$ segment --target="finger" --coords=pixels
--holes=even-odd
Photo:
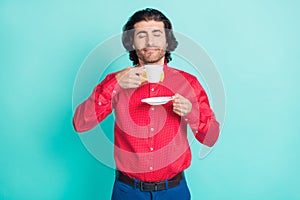
[[[179,98],[174,98],[173,103],[186,107],[188,107],[190,103],[191,102],[187,99],[183,97],[177,97]]]
[[[139,86],[140,86],[141,82],[140,80],[135,78],[136,77],[124,77],[121,82],[123,86],[123,87],[128,88],[135,88]]]
[[[141,67],[134,67],[136,68],[132,68],[130,71],[130,73],[136,75],[137,76],[141,76],[145,73],[145,69]]]
[[[119,81],[125,78],[129,73],[129,71],[132,69],[129,67],[127,68],[126,68],[119,72],[116,76],[117,80]]]
[[[132,69],[130,68],[128,68],[124,70],[121,75],[120,79],[127,80],[131,75],[131,73]]]
[[[176,102],[181,102],[185,100],[185,98],[179,94],[177,92],[173,97],[173,101]]]
[[[176,107],[178,107],[182,109],[187,109],[188,108],[188,104],[185,102],[173,102],[173,106]]]
[[[140,86],[141,85],[141,81],[139,80],[140,81],[135,81],[134,80],[133,85]]]
[[[180,103],[180,100],[178,96],[174,95],[173,98],[173,102],[176,103]]]
[[[134,82],[141,82],[142,81],[142,77],[135,74],[132,74],[128,77],[129,81]]]
[[[181,112],[186,113],[188,109],[185,107],[180,106],[178,107],[174,107],[173,109]]]
[[[178,93],[177,92],[174,96],[176,96],[174,97],[179,99],[184,97]]]
[[[180,110],[176,108],[173,108],[173,112],[179,115],[180,115]]]
[[[180,112],[181,112],[182,109],[180,105],[178,104],[173,104],[173,110]]]
[[[188,107],[187,103],[180,103],[179,105],[181,109],[186,110],[188,109]]]
[[[180,109],[175,109],[177,108],[173,109],[174,112],[180,116],[183,116],[183,111]]]
[[[177,111],[178,112],[182,115],[186,115],[189,111],[189,106],[186,104],[182,104],[174,103],[173,106],[173,110]]]
[[[132,85],[138,85],[138,86],[142,84],[140,83],[142,83],[140,78],[133,77],[129,79],[128,78],[128,83]]]
[[[142,77],[137,73],[136,74],[136,69],[132,69],[128,71],[127,72],[127,73],[125,77],[124,78],[136,80],[141,81]]]
[[[145,69],[141,67],[138,67],[134,68],[132,69],[134,70],[130,71],[138,76],[142,76],[143,72],[144,74]]]
[[[141,85],[140,84],[136,83],[129,83],[128,85],[127,83],[127,88],[137,88]]]

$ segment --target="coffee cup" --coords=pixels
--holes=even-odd
[[[150,83],[158,83],[160,80],[162,75],[163,69],[163,65],[144,65],[145,71],[146,71],[147,81]]]

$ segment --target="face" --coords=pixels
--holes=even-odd
[[[135,30],[134,33],[134,41],[133,48],[135,49],[141,65],[150,64],[158,64],[163,65],[164,63],[164,59],[166,51],[167,45],[165,33],[165,30],[163,22],[160,22],[152,20],[150,21],[143,21],[139,22],[134,25]]]

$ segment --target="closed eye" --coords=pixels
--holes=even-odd
[[[146,37],[148,35],[144,34],[138,34],[138,38],[140,38],[141,39]]]
[[[147,32],[145,31],[138,31],[140,32],[136,32],[138,33],[136,34],[138,38],[145,38],[147,36]]]
[[[152,32],[155,37],[159,37],[164,33],[160,30],[156,30],[158,29],[152,31]]]

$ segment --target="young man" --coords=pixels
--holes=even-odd
[[[213,112],[210,107],[206,93],[198,81],[196,77],[183,71],[169,67],[168,63],[171,59],[170,52],[176,49],[177,43],[173,33],[171,23],[160,11],[153,9],[147,9],[136,12],[129,19],[123,29],[122,43],[129,52],[129,56],[134,66],[108,75],[94,90],[90,97],[78,106],[74,115],[73,123],[76,131],[83,132],[92,129],[114,110],[115,114],[114,143],[114,155],[117,169],[112,198],[117,200],[160,199],[178,199],[182,200],[190,199],[190,193],[184,175],[184,170],[190,166],[191,154],[187,138],[187,125],[189,125],[197,140],[206,146],[214,146],[219,134],[219,124],[216,120]],[[144,66],[148,64],[163,65],[163,73],[159,83],[148,83],[144,77]],[[140,101],[146,97],[172,96],[173,100],[165,104],[159,105],[150,105]]]

